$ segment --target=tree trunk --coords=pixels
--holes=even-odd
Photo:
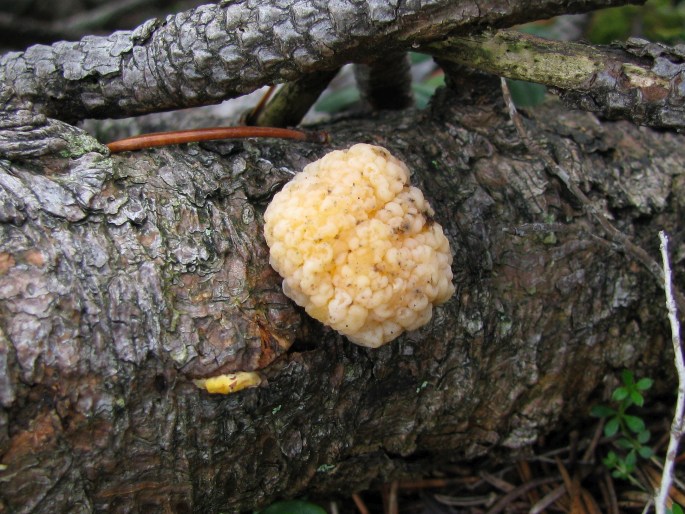
[[[458,73],[459,89],[439,91],[429,111],[405,110],[339,120],[326,126],[332,144],[273,141],[213,142],[110,155],[105,147],[79,129],[45,115],[69,120],[95,114],[119,115],[194,104],[204,75],[187,87],[181,79],[162,86],[150,79],[164,94],[139,97],[122,87],[137,61],[129,41],[166,41],[175,21],[106,40],[123,46],[106,73],[99,69],[77,77],[89,51],[111,51],[104,39],[37,49],[3,58],[0,80],[0,247],[0,512],[229,512],[253,509],[283,496],[361,490],[373,481],[428,471],[438,459],[458,461],[490,454],[516,455],[563,421],[578,419],[606,391],[605,377],[624,367],[659,377],[670,360],[668,329],[658,280],[587,212],[597,212],[653,256],[658,255],[657,230],[669,231],[677,267],[685,254],[685,141],[683,136],[640,128],[628,122],[600,122],[593,116],[550,103],[529,114],[526,130],[589,200],[585,204],[520,137],[501,98],[498,79]],[[429,324],[376,351],[359,347],[310,318],[281,292],[280,277],[269,267],[262,215],[273,194],[306,164],[332,150],[361,142],[383,145],[409,165],[452,245],[455,296],[436,310]],[[298,73],[328,69],[361,52],[352,41],[362,32],[374,45],[396,40],[392,50],[403,50],[410,35],[429,42],[443,30],[476,27],[477,12],[457,17],[455,3],[435,1],[384,23],[375,19],[386,11],[367,11],[353,30],[339,22],[328,34],[342,52],[328,59],[308,46],[292,63]],[[206,91],[199,104],[271,81],[276,71],[256,65],[250,56],[254,48],[241,47],[227,66],[244,65],[242,76],[225,79],[226,92]],[[234,370],[260,370],[263,386],[230,395],[208,395],[192,379]],[[508,2],[487,16],[503,24],[529,16],[524,2]],[[26,63],[58,63],[55,82],[28,80]],[[447,29],[435,20],[452,13]],[[546,2],[547,9],[559,12],[562,3]],[[70,51],[78,64],[64,68]],[[596,3],[575,2],[579,9]]]
[[[2,241],[0,245],[2,456],[2,503],[7,512],[147,511],[206,512],[247,510],[282,496],[359,489],[375,480],[428,469],[434,456],[456,460],[524,448],[557,424],[584,414],[607,374],[626,366],[654,375],[668,362],[668,342],[660,291],[652,277],[605,240],[560,182],[550,178],[540,160],[529,156],[496,96],[442,93],[429,112],[407,111],[339,122],[327,127],[337,149],[362,141],[383,145],[408,163],[453,245],[456,295],[436,312],[430,324],[378,350],[361,349],[309,318],[280,292],[279,277],[268,267],[261,215],[273,192],[306,164],[330,149],[308,143],[225,142],[154,150],[108,157],[92,151],[72,160],[56,156],[46,163],[47,173],[39,176],[29,164],[3,164]],[[657,255],[657,229],[667,228],[682,256],[685,152],[683,137],[640,129],[626,122],[600,123],[591,115],[547,106],[528,121],[530,131],[625,233]],[[269,379],[263,387],[227,396],[209,396],[189,379],[228,369],[254,369],[261,328],[295,341],[291,350],[263,373]]]

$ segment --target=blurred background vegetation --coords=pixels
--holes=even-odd
[[[662,42],[673,45],[685,42],[685,1],[657,0],[649,0],[642,6],[626,6],[601,10],[590,15],[585,35],[588,41],[599,44],[609,44],[614,41],[623,41],[631,37],[641,37],[649,40]]]

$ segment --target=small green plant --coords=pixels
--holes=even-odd
[[[326,514],[326,511],[321,507],[311,502],[300,500],[288,500],[275,503],[263,510],[258,514]]]
[[[645,377],[635,382],[634,374],[628,370],[624,370],[621,374],[622,385],[616,388],[613,392],[612,397],[615,407],[600,405],[593,407],[591,415],[605,420],[604,433],[605,437],[616,437],[614,444],[619,451],[610,451],[603,461],[604,465],[613,472],[611,476],[635,482],[633,475],[638,458],[649,459],[653,454],[653,449],[648,445],[651,435],[642,418],[627,411],[633,406],[640,407],[644,405],[644,392],[651,388],[653,380]]]

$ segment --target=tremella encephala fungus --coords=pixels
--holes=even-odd
[[[265,237],[270,250],[270,264],[283,278],[283,292],[306,310],[309,315],[345,335],[351,342],[374,349],[393,340],[405,331],[417,329],[431,320],[433,307],[448,300],[453,294],[450,247],[441,227],[432,217],[434,213],[420,190],[409,183],[409,171],[406,165],[381,147],[358,143],[345,151],[337,150],[308,165],[275,196],[265,212]]]
[[[358,345],[377,348],[393,340],[404,332],[424,326],[432,317],[433,307],[448,300],[454,292],[451,267],[452,253],[441,226],[433,220],[434,212],[419,189],[410,185],[408,167],[383,148],[366,144],[358,144],[345,151],[337,150],[308,165],[276,194],[266,210],[264,232],[270,251],[270,264],[283,278],[283,291],[312,317],[333,328]],[[259,385],[261,379],[257,372],[233,373],[196,381],[197,385],[211,392],[228,393]]]

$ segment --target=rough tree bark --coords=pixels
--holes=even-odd
[[[80,120],[87,117],[118,117],[205,104],[247,93],[267,83],[293,80],[308,72],[334,69],[349,61],[364,62],[374,57],[373,47],[381,55],[429,42],[453,32],[468,33],[486,26],[507,26],[533,18],[623,3],[615,0],[544,0],[539,2],[492,0],[473,2],[434,0],[426,2],[388,2],[376,0],[365,3],[314,1],[307,0],[272,2],[263,0],[206,6],[162,20],[153,20],[130,32],[118,32],[109,37],[88,37],[76,43],[59,43],[49,47],[37,45],[20,54],[9,54],[0,64],[2,82],[20,92],[22,99],[31,101],[44,114],[64,120]]]
[[[193,69],[181,66],[167,89],[151,66],[162,53],[158,42],[192,21],[206,35],[208,10],[218,9],[220,21],[238,6],[252,18],[244,18],[243,44],[247,33],[259,34],[267,5],[208,7],[131,35],[35,49],[2,60],[2,100],[5,106],[0,144],[0,512],[217,512],[247,510],[283,496],[361,489],[373,481],[423,471],[443,460],[469,459],[492,452],[517,453],[562,421],[587,413],[588,402],[602,392],[604,377],[623,366],[653,374],[664,367],[670,357],[660,292],[652,276],[620,251],[537,155],[532,156],[515,131],[498,93],[498,80],[462,74],[458,91],[442,90],[429,111],[410,110],[339,121],[328,126],[334,148],[363,141],[387,147],[412,167],[454,249],[456,295],[436,311],[430,324],[379,350],[362,349],[310,319],[281,293],[279,277],[268,266],[261,216],[272,194],[304,165],[331,149],[301,142],[220,142],[110,156],[104,147],[77,128],[48,117],[59,116],[59,100],[64,102],[63,120],[104,113],[124,114],[198,103],[198,82],[173,90]],[[595,206],[636,242],[657,255],[657,229],[666,228],[682,260],[684,239],[685,145],[682,136],[637,127],[626,121],[600,123],[593,115],[545,106],[527,119],[529,132],[571,175]],[[284,69],[294,78],[305,71],[339,64],[359,51],[359,40],[371,45],[396,41],[397,50],[414,36],[431,40],[445,31],[477,26],[481,12],[487,21],[504,25],[532,14],[528,2],[507,2],[493,10],[440,1],[433,6],[364,12],[352,27],[352,7],[326,14],[335,27],[326,29],[313,7],[308,15],[316,24],[308,26],[338,40],[325,48],[301,39],[287,47],[288,63],[275,58],[275,67],[246,58],[286,48],[225,43],[216,49],[234,48],[243,74],[228,77],[232,65],[216,69],[225,75],[223,92],[208,90],[201,103],[272,81]],[[265,386],[228,396],[211,396],[198,389],[190,379],[230,369],[261,369],[262,346],[275,335],[291,350],[264,370]],[[124,87],[131,67],[149,55],[148,76],[154,94]],[[109,68],[83,67],[121,43]],[[48,62],[43,82],[31,78],[32,66]],[[547,15],[565,8],[562,4],[535,2]],[[201,52],[196,65],[213,69]],[[454,16],[442,26],[437,23],[446,13]],[[225,25],[212,34],[226,38]]]

